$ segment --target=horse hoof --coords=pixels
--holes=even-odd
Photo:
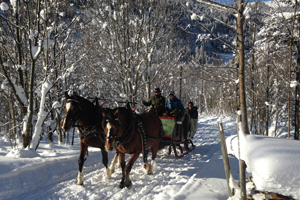
[[[130,180],[126,185],[126,186],[129,190],[132,186],[132,182]]]
[[[110,170],[110,174],[113,174],[115,171],[116,170]]]
[[[77,183],[77,185],[84,186],[84,184],[82,183]]]
[[[126,187],[125,183],[123,182],[125,181],[121,181],[119,187],[120,188],[122,189]]]
[[[153,172],[148,172],[148,175],[153,175]]]

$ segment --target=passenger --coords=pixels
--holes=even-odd
[[[187,110],[188,108],[188,114],[189,114],[191,118],[196,119],[198,119],[198,107],[194,106],[193,103],[194,102],[189,102],[188,105]]]
[[[180,100],[176,97],[174,92],[172,90],[169,94],[169,99],[167,100],[166,107],[166,114],[164,114],[164,115],[181,113],[182,117],[183,116],[184,110],[185,110],[183,105]]]
[[[165,103],[166,101],[164,96],[161,96],[161,92],[160,88],[155,88],[155,95],[151,97],[150,97],[149,101],[146,101],[142,100],[141,103],[142,104],[146,106],[148,106],[152,105],[152,108],[153,106],[155,110],[157,115],[160,116],[162,116],[165,111]]]
[[[190,137],[193,138],[195,134],[198,127],[198,107],[194,106],[193,103],[194,102],[189,102],[188,105],[188,114],[190,115],[189,126],[190,133]]]

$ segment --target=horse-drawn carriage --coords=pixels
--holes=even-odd
[[[177,116],[163,116],[159,117],[162,122],[163,128],[163,134],[161,140],[161,146],[168,146],[169,150],[169,155],[171,154],[172,148],[176,157],[176,158],[180,158],[187,154],[191,151],[195,149],[195,145],[193,144],[192,139],[194,135],[196,130],[194,130],[192,123],[194,123],[193,121],[188,114],[184,114],[183,117]],[[179,154],[178,152],[177,150],[179,150]]]
[[[110,179],[110,173],[114,173],[113,172],[115,162],[118,156],[122,170],[122,179],[120,184],[120,188],[130,188],[132,185],[129,176],[132,166],[141,153],[143,154],[143,162],[148,174],[153,174],[153,169],[154,161],[161,143],[169,146],[169,153],[171,153],[172,146],[176,157],[181,157],[195,148],[191,140],[193,136],[193,132],[190,128],[189,114],[185,114],[183,118],[177,115],[170,117],[162,117],[159,119],[155,113],[151,112],[136,114],[127,104],[127,107],[117,107],[113,109],[103,108],[98,104],[97,100],[93,103],[84,98],[79,96],[74,93],[70,96],[67,92],[65,93],[66,101],[64,108],[65,117],[62,121],[61,126],[64,131],[69,131],[72,126],[78,128],[80,140],[80,153],[78,161],[79,168],[77,184],[83,185],[83,167],[89,146],[100,148],[102,153],[102,161],[106,169],[106,177]],[[113,151],[114,149],[116,153],[110,168],[108,166],[108,151]],[[147,160],[148,149],[152,146],[152,161],[150,165]],[[125,154],[131,154],[129,161],[125,163]],[[181,154],[178,154],[176,147],[178,147]],[[183,147],[187,151],[183,153]],[[192,146],[188,147],[190,143]]]

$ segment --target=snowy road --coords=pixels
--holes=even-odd
[[[117,169],[110,180],[105,179],[104,167],[100,161],[102,160],[100,150],[92,148],[89,149],[90,154],[85,164],[84,171],[84,187],[76,185],[76,181],[78,169],[77,163],[79,152],[79,146],[59,145],[45,145],[40,147],[36,155],[28,155],[28,152],[18,158],[5,156],[5,151],[4,147],[0,152],[0,156],[2,161],[0,165],[0,199],[93,199],[132,199],[136,200],[143,199],[171,200],[192,199],[205,199],[224,200],[228,198],[227,189],[218,132],[217,121],[218,117],[205,117],[199,119],[197,132],[193,141],[196,146],[195,150],[181,159],[176,159],[173,154],[167,156],[167,149],[160,151],[156,159],[156,165],[154,169],[154,175],[146,175],[145,171],[142,167],[142,156],[139,157],[131,172],[131,179],[134,186],[130,189],[120,189],[118,186],[121,179],[121,170]],[[222,120],[226,136],[235,134],[236,128],[235,121],[230,118],[223,118]],[[236,159],[230,157],[232,175],[238,180],[238,165]],[[109,156],[110,162],[114,154],[109,152]],[[0,144],[6,144],[3,140]]]

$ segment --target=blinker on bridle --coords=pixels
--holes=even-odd
[[[73,99],[69,99],[66,101],[67,103],[72,102],[77,103],[79,105],[78,109],[80,109],[80,103],[78,100]],[[77,116],[76,118],[77,114],[76,112],[76,116],[73,117],[69,120],[71,120],[73,124],[75,124],[77,120]],[[67,120],[68,116],[68,115],[64,118]]]
[[[111,135],[107,137],[107,136],[104,138],[109,139],[113,139],[118,137],[119,134],[119,130],[118,132],[117,130],[118,134],[113,136]],[[117,118],[116,117],[115,121],[119,121],[119,119]],[[109,122],[108,118],[107,120],[106,118],[106,122]],[[119,123],[120,123],[121,122],[119,122]]]

